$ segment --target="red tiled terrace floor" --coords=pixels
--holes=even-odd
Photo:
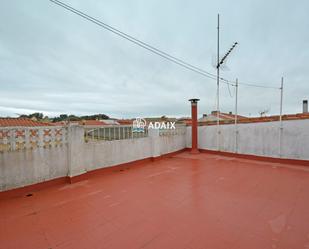
[[[309,248],[309,172],[305,168],[275,163],[260,162],[208,154],[190,155],[187,151],[174,156],[121,171],[117,171],[72,184],[54,186],[33,193],[31,197],[23,196],[0,201],[0,249],[7,249],[95,249],[99,248],[122,249],[207,249],[302,249]]]

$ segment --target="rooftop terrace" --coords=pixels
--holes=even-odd
[[[56,249],[135,248],[155,249],[159,248],[214,249],[260,249],[273,248],[288,249],[309,248],[309,194],[308,167],[258,161],[201,153],[194,156],[188,152],[182,152],[170,157],[154,161],[143,161],[129,167],[115,167],[103,174],[95,174],[85,180],[72,184],[62,183],[29,193],[25,192],[17,197],[0,199],[0,249],[18,248],[28,249]]]

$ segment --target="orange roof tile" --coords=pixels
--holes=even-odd
[[[24,118],[0,118],[0,127],[19,127],[23,126],[25,127],[42,126],[54,126],[52,125],[54,124],[50,123],[35,121],[30,119]]]
[[[116,121],[121,125],[129,125],[133,124],[133,120],[127,119],[120,119]]]

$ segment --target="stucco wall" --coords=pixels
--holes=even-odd
[[[290,121],[283,121],[282,125],[281,152],[281,157],[280,154],[279,140],[280,122],[264,122],[256,123],[238,124],[238,141],[236,147],[235,138],[235,125],[221,125],[220,128],[219,151],[234,152],[243,154],[247,154],[272,157],[280,157],[285,158],[309,160],[309,120],[292,120]],[[217,128],[215,124],[210,126],[199,126],[198,131],[198,143],[200,149],[217,150]],[[191,127],[187,127],[187,147],[191,147]]]
[[[116,165],[150,157],[156,157],[168,153],[183,149],[186,145],[186,139],[184,134],[170,135],[160,136],[158,130],[149,131],[149,137],[131,139],[107,141],[94,141],[84,142],[84,128],[79,126],[68,126],[67,143],[60,147],[29,149],[1,152],[0,155],[0,191],[11,189],[45,181],[60,177],[67,176],[73,177],[92,170]]]
[[[185,148],[186,144],[186,140],[184,135],[158,136],[155,130],[153,134],[150,131],[149,137],[133,139],[110,141],[92,142],[84,143],[83,146],[82,152],[80,156],[84,166],[81,170],[81,172],[86,171],[90,171],[95,169],[118,165],[124,163],[151,157],[155,157],[180,150]]]
[[[14,151],[6,153],[0,153],[0,191],[28,185],[64,176],[67,176],[69,171],[67,154],[68,148],[65,144],[65,146],[56,148],[51,148],[47,149],[41,148],[33,150],[18,151]]]
[[[145,158],[156,157],[168,153],[180,150],[186,147],[191,147],[191,127],[187,127],[186,134],[168,135],[160,136],[157,130],[149,131],[149,137],[132,139],[109,141],[98,141],[85,143],[84,138],[84,127],[74,126],[68,128],[68,142],[59,147],[29,149],[18,151],[0,152],[0,191],[32,184],[64,176],[75,176],[95,169],[112,166]],[[275,157],[280,157],[279,152],[279,122],[266,122],[262,123],[238,124],[238,141],[237,152],[243,154],[248,154]],[[281,157],[285,158],[309,160],[309,120],[283,121],[281,149]],[[200,126],[198,130],[199,144],[199,148],[213,150],[217,150],[216,126]],[[234,125],[220,125],[220,151],[236,152],[235,139],[235,129]]]
[[[107,167],[112,166],[141,159],[150,157],[152,156],[151,145],[151,137],[147,137],[143,138],[122,140],[109,141],[89,142],[83,144],[83,148],[82,155],[85,168],[86,171],[90,171],[95,169]]]
[[[182,149],[186,148],[186,138],[185,134],[181,135],[180,133],[179,135],[169,136],[161,136],[159,139],[160,155],[162,155],[173,152],[178,151]]]

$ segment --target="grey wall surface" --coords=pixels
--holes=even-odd
[[[107,167],[151,157],[155,157],[180,150],[185,148],[186,144],[186,140],[184,135],[162,136],[157,136],[158,133],[153,134],[151,132],[149,137],[135,139],[131,139],[110,141],[92,142],[84,143],[82,151],[80,155],[81,161],[83,161],[84,168],[81,169],[80,172],[87,171]]]
[[[236,152],[242,154],[246,154],[271,157],[309,160],[309,120],[302,120],[282,121],[281,150],[281,156],[280,153],[280,140],[279,136],[280,130],[280,122],[263,122],[242,124],[238,124],[237,128],[238,132],[237,145],[236,144],[236,132],[234,124],[220,126],[219,147],[219,151],[232,152]],[[198,131],[198,143],[200,149],[217,150],[217,128],[215,124],[210,126],[199,126]],[[191,147],[191,127],[187,127],[187,133],[186,137],[187,141],[187,147]]]
[[[85,144],[84,137],[84,127],[74,126],[68,128],[68,143],[62,146],[53,148],[39,148],[28,150],[4,152],[0,153],[0,191],[24,186],[64,176],[76,176],[92,170],[116,165],[150,157],[155,157],[183,149],[187,147],[191,147],[191,127],[186,127],[186,134],[170,135],[160,136],[157,130],[149,131],[149,136],[142,138],[108,141],[91,141]],[[238,146],[236,146],[235,139],[235,125],[221,125],[219,144],[220,151],[233,152],[244,154],[295,159],[309,160],[309,120],[292,120],[283,122],[282,136],[281,143],[281,156],[279,153],[279,133],[280,131],[279,122],[250,123],[238,125]],[[211,126],[200,126],[198,130],[198,141],[200,149],[217,150],[217,127],[213,125]]]
[[[96,169],[112,166],[137,160],[152,157],[151,142],[151,137],[144,137],[146,138],[132,139],[122,140],[108,141],[94,142],[90,142],[83,144],[83,150],[81,154],[85,171],[90,171]]]
[[[186,138],[185,133],[184,135],[166,136],[161,136],[159,140],[160,154],[161,155],[167,154],[170,153],[186,148]]]
[[[150,157],[156,157],[168,153],[183,149],[186,145],[186,139],[184,134],[160,136],[158,130],[149,131],[149,137],[108,141],[94,141],[84,142],[84,128],[79,126],[72,126],[68,128],[68,142],[64,146],[53,148],[39,148],[31,150],[11,151],[0,153],[0,191],[11,189],[49,180],[60,177],[68,176],[73,177],[92,170],[116,165]]]
[[[18,151],[14,151],[6,153],[0,153],[0,191],[28,185],[56,178],[62,177],[67,175],[69,171],[68,162],[68,149],[66,144],[62,147],[45,149],[44,148],[40,148],[33,150]]]

